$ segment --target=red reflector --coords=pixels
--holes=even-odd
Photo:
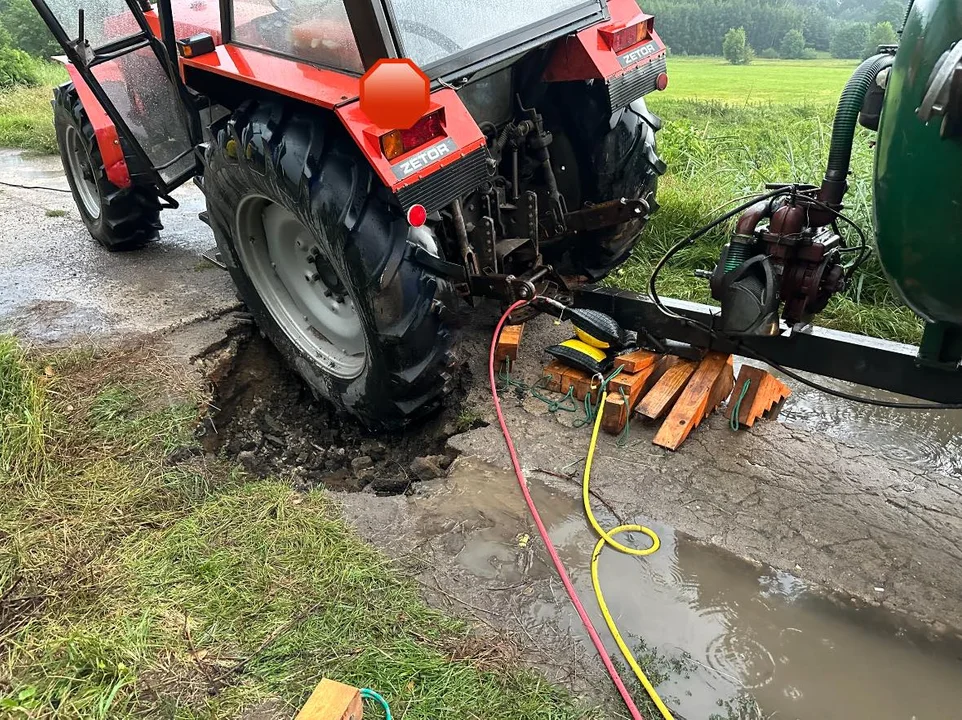
[[[607,42],[609,46],[615,53],[619,53],[645,40],[649,37],[649,20],[643,20],[633,24],[621,28],[615,27],[604,28],[600,32]]]
[[[669,81],[669,76],[665,73],[660,73],[656,79],[656,88],[660,91],[664,91],[668,87]]]
[[[407,222],[413,227],[421,227],[426,223],[427,215],[425,207],[419,204],[415,204],[407,210]]]

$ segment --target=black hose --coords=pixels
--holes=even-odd
[[[824,180],[831,182],[843,182],[848,176],[857,121],[867,93],[879,73],[892,59],[888,54],[878,54],[864,61],[856,70],[844,88],[837,107],[832,133],[831,147]]]

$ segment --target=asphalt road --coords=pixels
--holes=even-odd
[[[0,330],[12,331],[31,343],[71,343],[85,340],[100,341],[126,335],[151,332],[217,312],[237,302],[229,275],[201,257],[214,246],[213,233],[196,216],[204,207],[204,197],[192,183],[174,192],[181,208],[162,213],[164,228],[159,241],[135,252],[109,253],[97,244],[87,232],[69,193],[37,189],[23,189],[0,185]],[[64,190],[68,188],[58,156],[28,156],[19,151],[0,149],[0,182]]]

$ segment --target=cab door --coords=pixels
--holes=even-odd
[[[199,160],[194,150],[199,142],[199,117],[190,95],[179,78],[173,38],[162,39],[153,34],[145,12],[153,12],[147,0],[31,0],[49,29],[116,127],[134,182],[151,182],[165,195],[197,173]],[[164,13],[170,18],[170,6],[168,0],[161,13],[161,27]]]

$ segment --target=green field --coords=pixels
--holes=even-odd
[[[667,65],[671,84],[661,97],[668,99],[714,100],[736,104],[766,102],[794,105],[807,103],[833,105],[858,63],[847,60],[755,60],[750,66],[733,66],[722,58],[708,57],[682,57],[671,56]]]
[[[669,58],[670,90],[648,97],[650,107],[665,121],[659,136],[659,151],[670,168],[659,184],[660,207],[630,260],[609,279],[612,284],[645,293],[652,268],[668,247],[719,214],[729,202],[759,192],[766,182],[820,183],[829,149],[835,103],[855,64],[832,60],[798,61],[757,61],[749,66],[734,66],[713,58]],[[922,328],[916,316],[895,299],[873,254],[845,293],[836,297],[815,322],[838,329],[909,342],[918,342]],[[693,277],[696,269],[712,270],[728,231],[721,227],[678,255],[659,277],[659,293],[672,297],[712,303],[707,282]],[[851,187],[846,198],[847,211],[871,238],[872,134],[859,128],[853,153]],[[851,231],[842,229],[852,245],[859,241]]]

